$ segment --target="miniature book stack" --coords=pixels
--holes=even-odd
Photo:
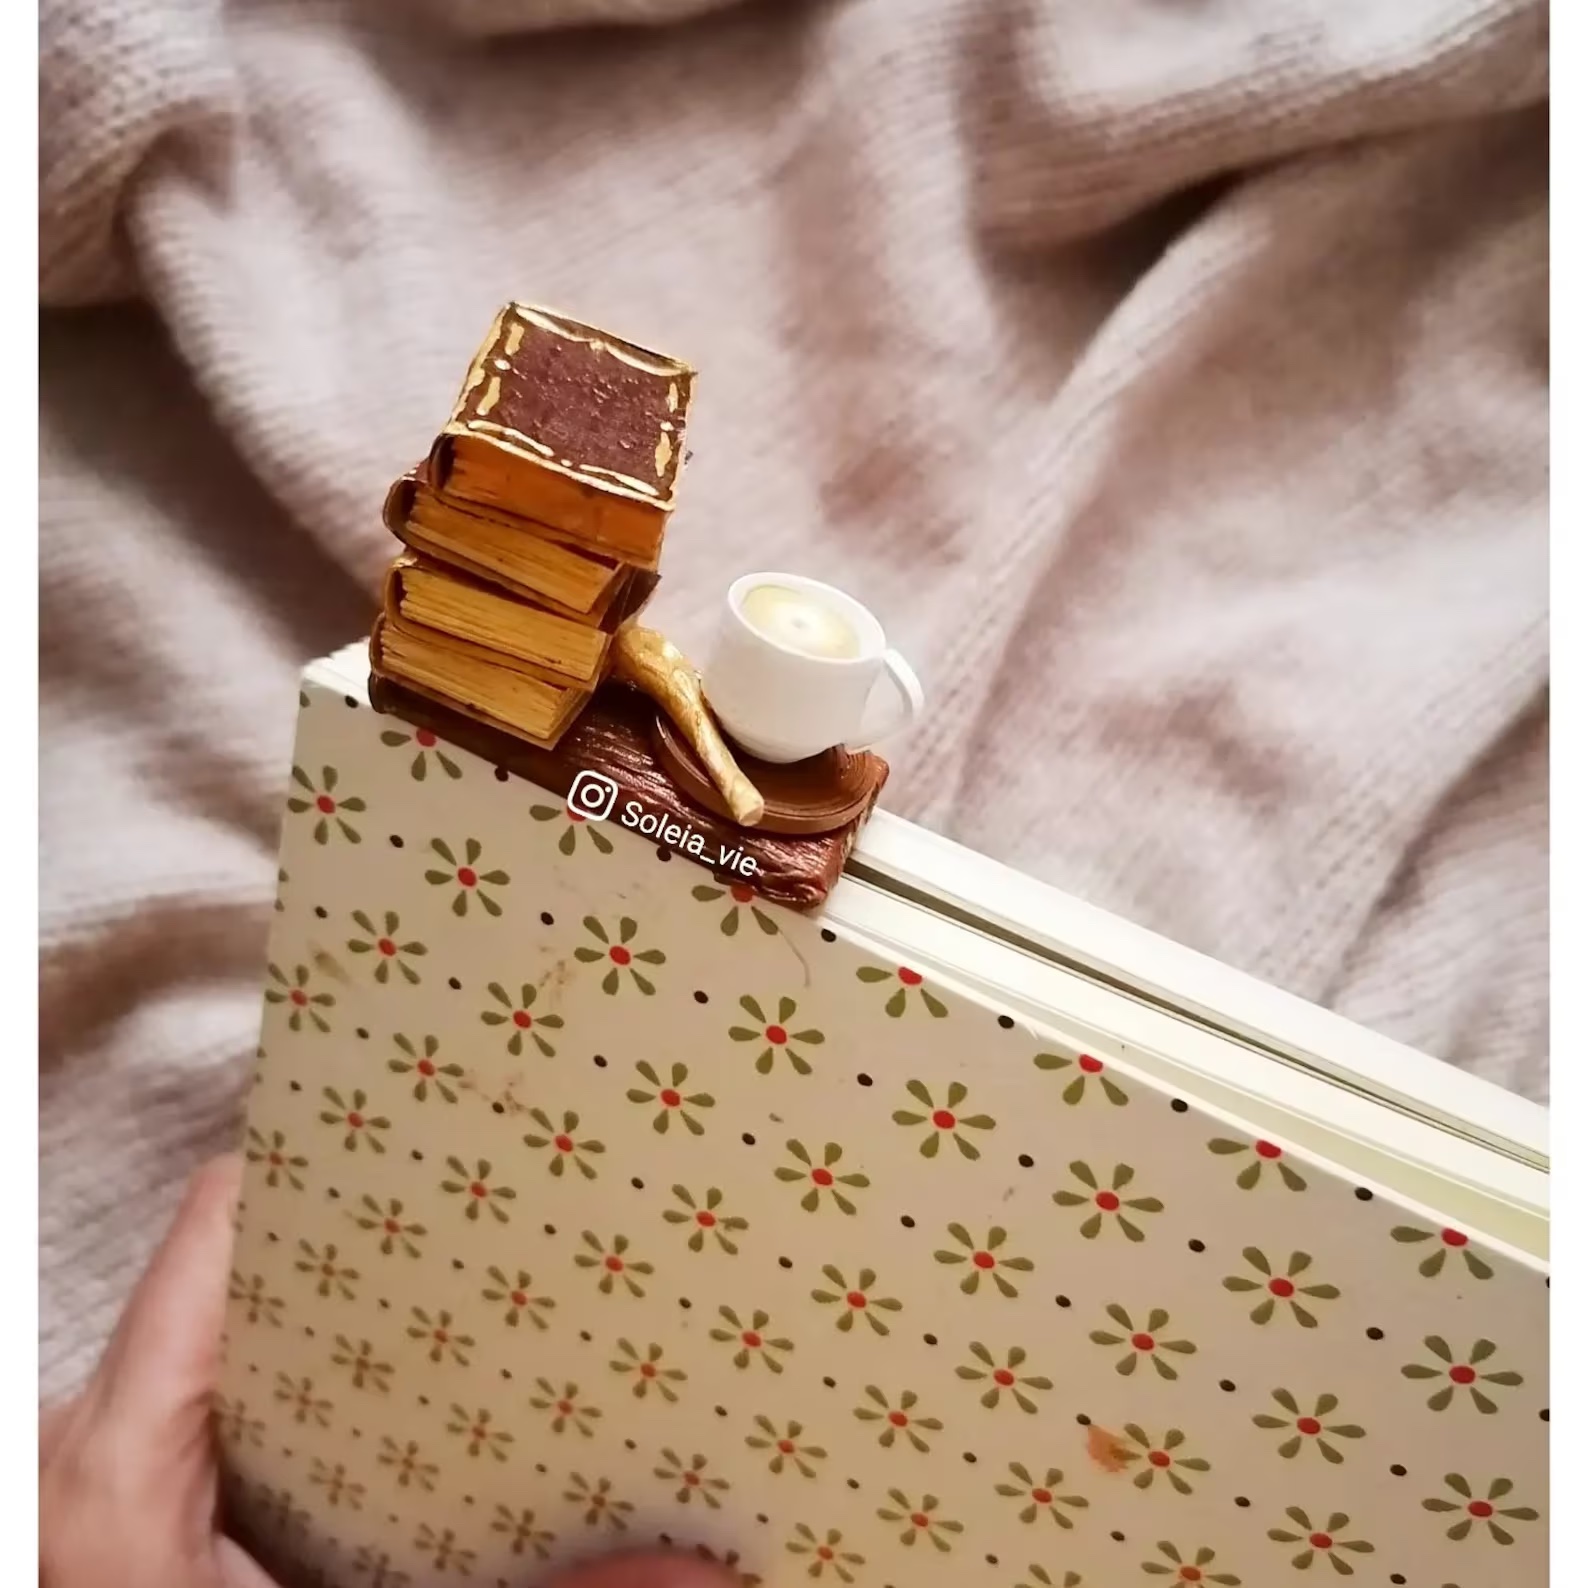
[[[501,311],[475,358],[451,417],[423,463],[396,481],[388,494],[384,520],[407,550],[390,567],[370,650],[375,675],[542,748],[554,748],[609,671],[613,636],[620,624],[640,611],[655,588],[665,528],[674,503],[694,374],[687,365],[540,308],[512,303]]]

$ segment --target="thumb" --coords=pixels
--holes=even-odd
[[[232,1154],[206,1164],[192,1177],[173,1223],[138,1284],[101,1362],[93,1391],[104,1412],[129,1427],[151,1435],[175,1429],[186,1431],[208,1418],[210,1399],[218,1378],[235,1207],[241,1184],[241,1160]]]

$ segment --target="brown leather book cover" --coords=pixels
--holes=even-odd
[[[432,483],[447,493],[561,529],[584,543],[645,567],[655,568],[684,460],[685,432],[695,377],[689,365],[545,308],[512,302],[500,312],[474,360],[451,417],[431,451]]]

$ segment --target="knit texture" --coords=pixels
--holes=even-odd
[[[704,372],[655,621],[698,649],[731,577],[781,567],[839,582],[875,608],[926,682],[930,720],[891,752],[890,807],[1096,903],[1537,1098],[1546,1094],[1546,49],[1544,5],[1514,0],[1208,0],[1190,9],[1138,0],[856,0],[849,4],[635,0],[365,0],[364,4],[45,0],[41,39],[43,907],[42,1376],[57,1391],[84,1371],[192,1162],[232,1140],[251,1049],[298,666],[365,628],[390,540],[378,522],[383,487],[424,450],[497,306],[533,297],[690,359]]]

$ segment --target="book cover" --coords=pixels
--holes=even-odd
[[[1268,1585],[1345,1578],[1414,1588],[1498,1588],[1547,1580],[1547,1280],[1541,1268],[1142,1077],[1116,1047],[1077,1048],[1048,1028],[923,974],[821,916],[786,911],[617,825],[571,818],[560,800],[311,673],[304,692],[286,811],[218,1416],[235,1522],[273,1570],[335,1585],[521,1581],[551,1563],[657,1540],[731,1562],[747,1583],[1107,1588],[1129,1583]]]

